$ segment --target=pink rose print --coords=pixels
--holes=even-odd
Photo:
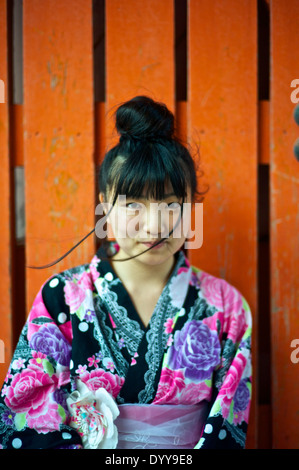
[[[201,285],[201,289],[208,303],[214,306],[221,311],[225,308],[225,311],[230,312],[234,311],[239,311],[242,306],[242,298],[239,292],[225,280],[215,277],[207,273],[202,272],[200,278]]]
[[[177,395],[181,392],[185,385],[183,372],[179,370],[175,371],[167,368],[163,368],[162,371],[160,380],[156,396],[153,402],[155,404],[166,404],[175,403]]]
[[[102,387],[106,389],[108,393],[109,393],[115,398],[116,398],[122,387],[124,383],[124,378],[112,373],[106,372],[102,369],[97,369],[90,372],[83,373],[80,377],[81,381],[86,384],[90,391],[95,391]]]
[[[79,276],[77,283],[83,290],[90,289],[88,290],[93,290],[93,285],[92,280],[90,274],[85,271]]]
[[[233,399],[241,379],[244,370],[246,366],[246,359],[240,352],[234,359],[226,377],[220,389],[218,397],[221,401],[221,405],[223,410],[223,414],[224,418],[228,417],[232,400]]]
[[[183,390],[180,397],[179,402],[179,403],[187,405],[196,404],[204,400],[210,401],[212,396],[212,388],[206,385],[205,382],[201,382],[197,384],[193,383],[188,384]]]
[[[227,331],[227,338],[232,340],[234,342],[239,342],[243,336],[247,328],[247,325],[245,313],[244,309],[242,309],[241,312],[232,312],[231,315],[226,315],[225,318],[224,323],[223,323],[225,331]]]
[[[43,413],[49,394],[54,391],[57,384],[57,377],[54,375],[51,377],[38,367],[30,369],[26,369],[15,375],[9,387],[8,388],[5,400],[6,405],[13,411],[19,413],[28,412],[29,416],[35,416]]]
[[[32,417],[29,412],[27,415],[27,423],[29,428],[33,428],[39,433],[47,434],[50,431],[60,430],[61,418],[58,412],[58,406],[56,403],[52,403],[43,409],[44,413],[40,414],[35,413]]]
[[[64,287],[65,299],[67,305],[69,305],[70,309],[70,313],[75,313],[79,308],[83,302],[85,298],[86,294],[84,290],[78,285],[74,282],[70,281],[67,280]]]
[[[221,337],[223,328],[222,326],[223,324],[224,313],[222,312],[216,312],[214,315],[207,317],[202,320],[202,322],[208,326],[210,330],[213,330],[217,332],[220,325],[219,337]]]

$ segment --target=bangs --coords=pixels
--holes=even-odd
[[[128,198],[133,198],[138,199],[142,198],[160,200],[164,200],[170,189],[175,194],[177,198],[185,200],[187,193],[187,182],[190,178],[186,173],[186,168],[179,166],[175,147],[171,150],[167,148],[162,144],[151,145],[151,143],[143,145],[137,145],[135,151],[130,154],[130,159],[120,155],[116,157],[114,163],[114,171],[111,172],[108,185],[111,191],[113,199],[113,206],[119,194],[124,195]],[[167,183],[172,187],[167,190]]]

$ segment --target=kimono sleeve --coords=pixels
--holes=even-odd
[[[251,397],[251,338],[252,322],[250,308],[244,297],[232,286],[223,280],[222,286],[223,308],[224,318],[222,327],[221,344],[221,364],[214,372],[213,398],[211,409],[205,424],[201,438],[195,448],[206,449],[214,449],[229,448],[241,449],[245,447]]]
[[[43,286],[36,297],[26,323],[22,331],[1,391],[0,402],[0,448],[25,448],[29,449],[64,448],[82,448],[81,438],[75,430],[68,426],[68,414],[66,399],[70,391],[70,373],[69,366],[71,354],[70,322],[65,322],[62,328],[47,309],[43,299]]]

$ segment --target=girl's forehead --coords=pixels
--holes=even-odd
[[[167,182],[165,182],[164,187],[164,198],[166,199],[167,197],[176,196],[175,192],[171,184]],[[147,184],[143,189],[142,194],[141,192],[141,197],[144,198],[150,199],[154,199],[153,195],[152,197],[151,194],[151,188]]]

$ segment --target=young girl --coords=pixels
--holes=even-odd
[[[250,356],[251,318],[249,306],[243,296],[225,280],[213,276],[191,265],[183,250],[186,234],[176,230],[185,218],[183,209],[185,204],[194,204],[198,195],[194,164],[189,152],[174,136],[174,117],[165,105],[142,96],[121,104],[116,113],[116,128],[120,136],[119,143],[107,153],[100,169],[99,183],[101,204],[115,236],[115,241],[104,240],[95,256],[89,263],[58,273],[46,281],[37,295],[21,335],[2,389],[0,408],[0,442],[3,448],[222,448],[243,448],[245,444],[251,393],[251,365]]]

